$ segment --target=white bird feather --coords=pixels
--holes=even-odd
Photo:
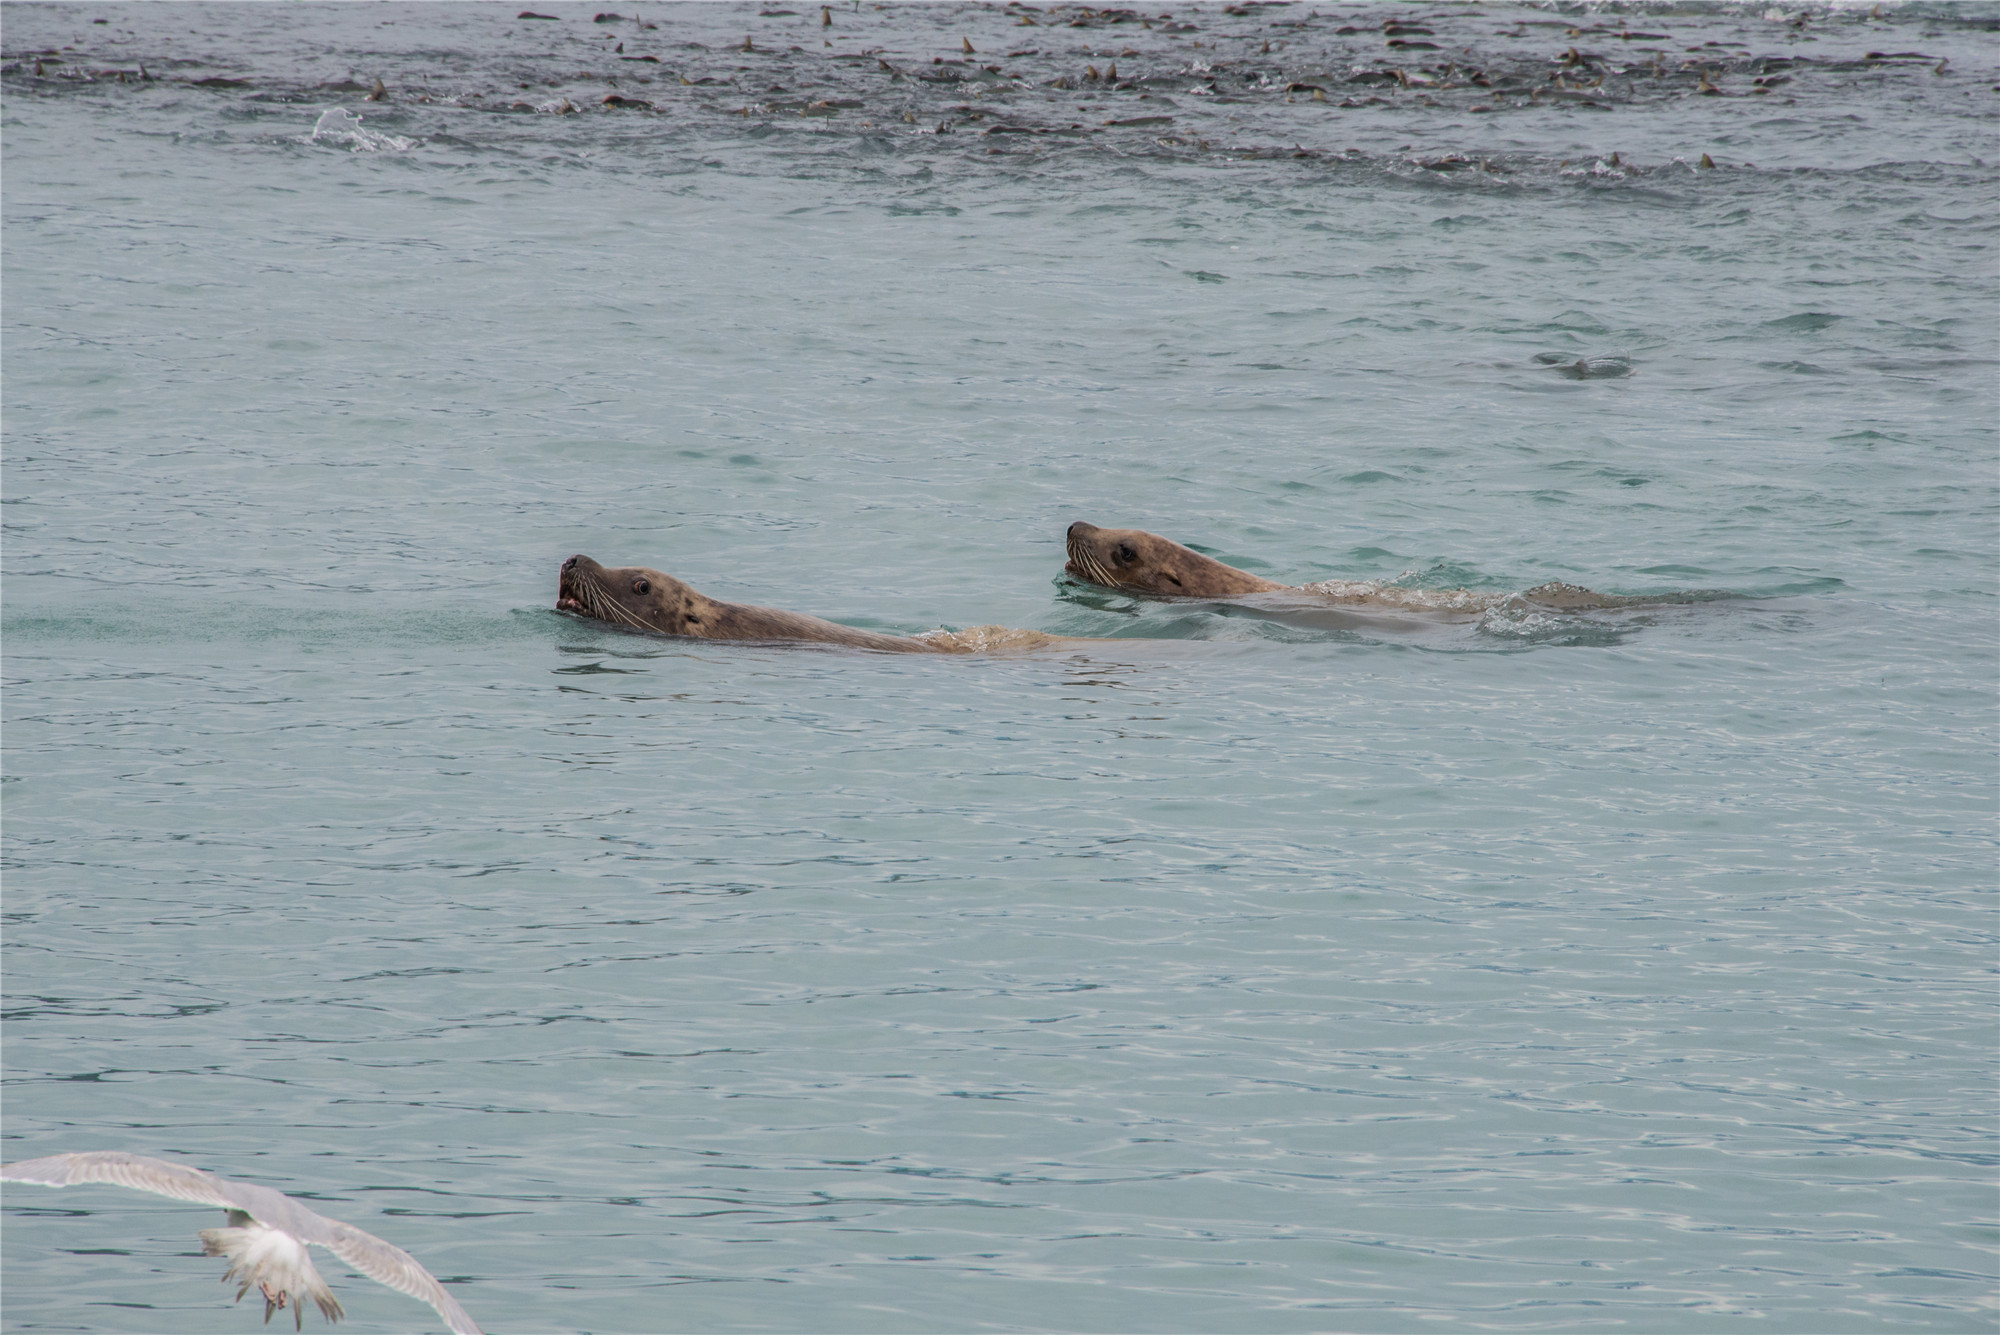
[[[61,1154],[0,1166],[0,1180],[60,1187],[88,1183],[108,1183],[226,1209],[230,1227],[202,1230],[205,1254],[225,1256],[232,1264],[224,1279],[239,1279],[238,1300],[255,1284],[266,1300],[265,1319],[288,1305],[295,1310],[295,1328],[302,1325],[301,1299],[311,1298],[329,1322],[340,1320],[343,1310],[311,1263],[306,1244],[326,1247],[364,1275],[433,1306],[454,1335],[483,1335],[476,1323],[428,1271],[407,1252],[346,1223],[322,1216],[290,1197],[269,1188],[227,1180],[193,1167],[149,1157],[109,1151]]]

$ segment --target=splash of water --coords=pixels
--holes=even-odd
[[[310,143],[347,147],[354,152],[405,151],[415,146],[415,140],[363,128],[361,118],[337,106],[322,112],[309,138]]]

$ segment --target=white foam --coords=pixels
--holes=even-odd
[[[1438,590],[1401,586],[1384,581],[1328,579],[1303,585],[1301,590],[1358,605],[1377,606],[1414,611],[1482,612],[1507,595],[1483,594],[1460,588]]]
[[[361,119],[342,107],[332,107],[321,114],[309,138],[310,143],[336,146],[344,145],[354,152],[405,151],[415,146],[415,140],[370,130],[363,127]]]

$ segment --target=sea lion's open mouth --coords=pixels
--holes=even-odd
[[[573,557],[563,563],[561,570],[556,610],[598,618],[590,596],[588,583],[579,569],[579,557]]]

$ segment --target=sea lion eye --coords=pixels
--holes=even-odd
[[[650,584],[648,580],[641,578],[635,581],[633,585],[633,593],[640,595],[644,595],[650,593]]]
[[[1122,564],[1134,562],[1137,558],[1137,551],[1128,543],[1120,543],[1114,555],[1116,560]]]

